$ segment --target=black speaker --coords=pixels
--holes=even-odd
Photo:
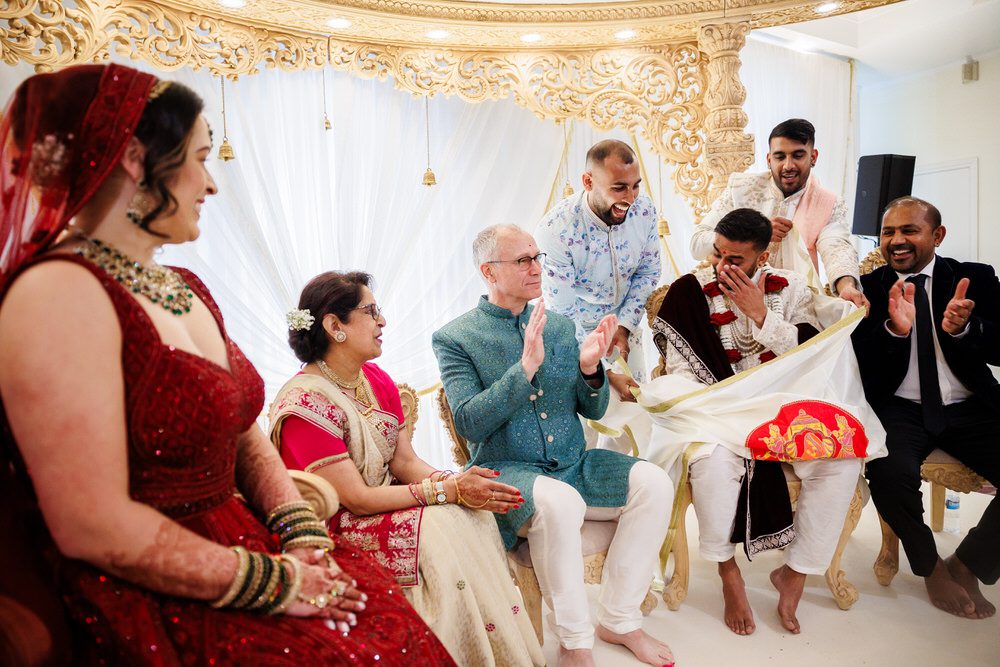
[[[915,160],[914,156],[883,154],[863,156],[859,159],[856,196],[854,207],[853,234],[865,236],[878,236],[880,232],[881,217],[888,203],[899,197],[911,195]]]

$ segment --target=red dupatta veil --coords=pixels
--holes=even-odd
[[[156,80],[154,76],[120,65],[77,65],[57,72],[32,76],[20,85],[0,121],[0,295],[4,291],[12,277],[25,262],[49,247],[73,218],[98,190],[119,162],[139,121]]]
[[[120,65],[80,65],[54,73],[33,76],[21,83],[0,119],[0,301],[23,264],[49,248],[81,208],[92,198],[119,162],[140,119],[156,78]],[[0,599],[14,600],[28,611],[14,617],[13,637],[20,635],[44,654],[47,647],[54,665],[72,661],[68,632],[59,598],[52,586],[52,548],[0,402],[0,532],[5,546],[0,550]],[[4,661],[5,633],[0,629],[0,662]]]

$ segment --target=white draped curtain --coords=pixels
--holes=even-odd
[[[325,270],[365,270],[375,277],[374,293],[388,320],[380,364],[395,380],[423,390],[436,384],[439,376],[430,343],[432,331],[475,305],[484,289],[472,261],[471,242],[478,230],[503,221],[533,229],[546,209],[554,183],[559,198],[567,178],[578,192],[586,148],[609,135],[632,143],[626,132],[601,133],[582,123],[570,123],[567,167],[561,168],[565,129],[551,121],[543,121],[510,100],[473,104],[438,96],[430,99],[430,160],[439,184],[429,188],[420,183],[427,161],[424,100],[394,89],[393,84],[326,71],[327,111],[334,129],[323,129],[323,73],[266,71],[225,85],[227,129],[237,160],[210,165],[221,192],[203,206],[198,242],[165,249],[159,261],[190,267],[206,283],[221,307],[229,335],[239,344],[266,381],[267,401],[300,366],[288,347],[284,313],[296,306],[300,290],[311,277]],[[840,192],[839,172],[853,157],[833,140],[852,136],[847,89],[852,85],[846,63],[822,56],[809,56],[750,41],[744,54],[743,76],[749,90],[750,131],[756,133],[760,163],[770,126],[794,114],[812,119],[819,129],[820,175],[826,185]],[[693,218],[683,199],[673,190],[670,167],[660,165],[646,142],[639,140],[651,197],[672,225],[669,245],[682,272],[694,264],[687,250]],[[436,468],[453,467],[449,443],[430,393],[422,398],[415,439],[417,452]],[[188,84],[204,98],[216,145],[222,142],[220,81],[207,73],[184,69],[159,75]],[[31,68],[1,66],[0,95],[6,99]],[[666,265],[663,280],[674,280],[673,270]]]

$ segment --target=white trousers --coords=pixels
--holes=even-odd
[[[630,470],[626,505],[615,508],[588,508],[578,491],[566,483],[544,476],[537,477],[533,487],[535,512],[526,530],[532,562],[541,592],[552,611],[556,633],[561,645],[567,649],[592,648],[594,641],[594,627],[590,621],[588,600],[584,584],[581,529],[584,521],[617,521],[618,525],[604,564],[598,610],[598,622],[612,632],[624,633],[639,629],[642,619],[640,607],[651,581],[659,550],[667,530],[673,499],[673,483],[660,467],[645,461],[638,461]]]
[[[785,551],[785,562],[791,569],[804,574],[823,574],[828,568],[836,548],[861,470],[861,460],[857,459],[798,461],[790,464],[802,484],[793,521],[796,537]],[[690,467],[690,479],[700,535],[700,555],[709,561],[724,562],[734,557],[735,545],[730,542],[741,483],[745,470],[743,458],[722,446],[716,446],[711,455],[694,461]]]

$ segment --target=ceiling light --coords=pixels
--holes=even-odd
[[[337,29],[344,29],[349,28],[352,24],[352,22],[346,19],[340,18],[335,18],[328,21],[328,26]]]
[[[246,0],[218,0],[218,3],[223,6],[229,8],[239,9],[245,7],[246,3]]]
[[[615,37],[620,40],[629,40],[635,37],[637,33],[633,30],[629,29],[625,29],[615,33]]]
[[[841,4],[838,2],[827,2],[820,5],[815,8],[815,12],[822,14],[829,13],[839,8]]]
[[[447,38],[450,34],[448,31],[440,29],[436,29],[430,31],[426,33],[426,37],[433,39],[443,39]]]
[[[524,42],[529,43],[534,43],[539,41],[543,38],[540,34],[536,33],[528,33],[522,35],[520,39]]]

